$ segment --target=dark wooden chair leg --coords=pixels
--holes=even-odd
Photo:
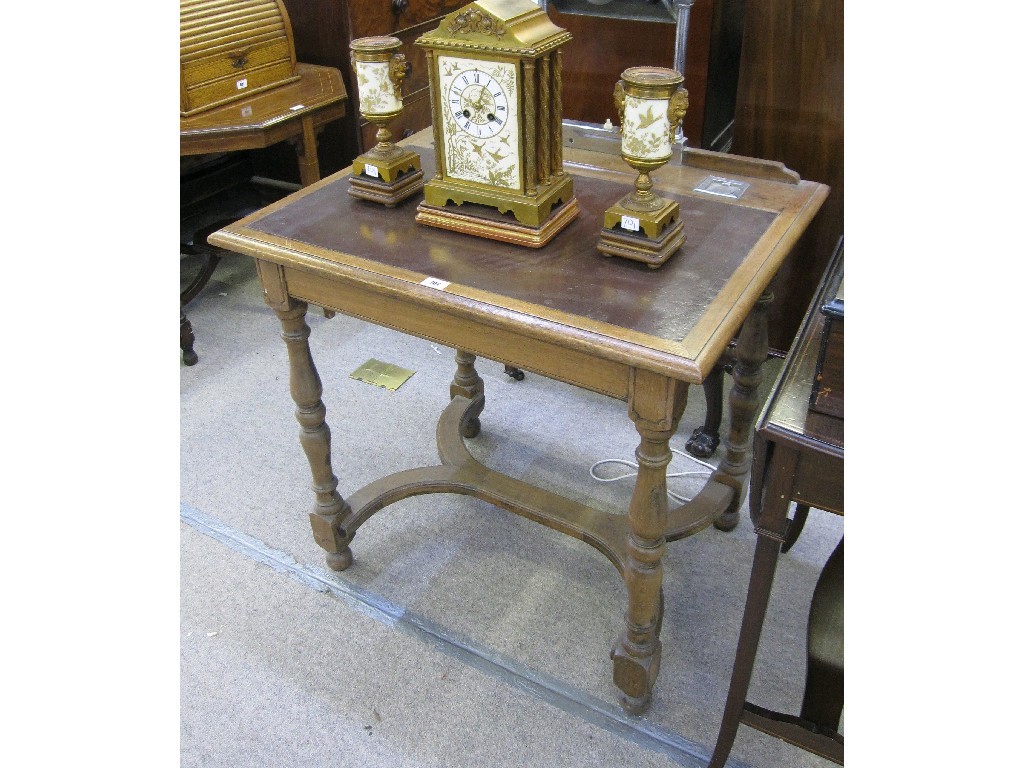
[[[704,424],[694,430],[685,445],[685,450],[692,455],[699,458],[708,458],[712,456],[720,443],[720,430],[723,413],[724,391],[724,379],[725,365],[717,364],[702,385],[707,407]]]
[[[807,669],[804,698],[800,718],[833,732],[838,731],[844,700],[844,647],[843,628],[844,604],[843,595],[844,573],[843,540],[841,540],[824,567],[813,594],[808,622]]]
[[[759,507],[751,504],[750,510],[757,534],[757,538],[731,680],[718,738],[708,768],[723,768],[730,753],[742,721],[758,647],[771,594],[780,548],[784,538],[789,493],[792,485],[792,469],[798,460],[795,451],[777,447],[763,467],[763,489],[758,498]]]
[[[794,513],[794,517],[787,531],[785,541],[782,546],[781,550],[782,554],[788,552],[796,542],[808,518],[810,506],[798,503],[795,508]]]
[[[221,259],[222,250],[207,243],[207,237],[214,232],[232,223],[237,219],[225,219],[204,227],[195,233],[190,243],[180,243],[180,253],[205,257],[205,263],[196,276],[185,289],[181,291],[181,305],[187,305],[208,283]]]
[[[180,309],[180,343],[183,362],[188,366],[192,366],[198,362],[198,357],[193,348],[195,339],[191,325],[184,312],[183,308]]]
[[[504,373],[516,381],[522,381],[525,377],[525,373],[520,369],[506,364],[504,367]]]
[[[210,250],[197,248],[183,243],[180,247],[182,253],[200,255],[204,256],[206,260],[199,272],[186,288],[181,291],[180,298],[182,305],[187,305],[208,283],[220,260],[220,255]]]

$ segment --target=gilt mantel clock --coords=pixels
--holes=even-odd
[[[424,186],[424,200],[417,209],[417,221],[427,225],[532,247],[543,247],[579,213],[571,179],[562,166],[561,48],[572,36],[554,24],[532,0],[478,0],[444,18],[437,29],[420,37],[415,44],[425,49],[429,75],[436,164],[435,176]]]

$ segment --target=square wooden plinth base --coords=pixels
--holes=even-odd
[[[650,269],[655,269],[663,265],[683,244],[686,238],[683,222],[680,218],[671,226],[665,229],[659,239],[651,239],[642,234],[632,234],[619,229],[611,229],[603,228],[596,248],[606,255],[620,257],[645,263]]]
[[[429,226],[534,248],[543,247],[579,214],[579,203],[573,196],[569,201],[553,209],[549,218],[539,227],[527,226],[486,206],[465,203],[461,206],[432,206],[423,201],[417,208],[416,221]]]
[[[421,191],[424,184],[423,171],[418,169],[413,172],[405,174],[400,174],[394,182],[390,183],[361,174],[351,176],[349,180],[349,195],[382,204],[388,207],[393,207],[398,203]]]

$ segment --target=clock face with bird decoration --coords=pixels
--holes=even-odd
[[[441,91],[445,104],[443,119],[447,125],[444,131],[445,168],[449,177],[516,190],[522,187],[522,166],[520,162],[518,93],[515,66],[507,62],[491,62],[440,55],[438,59]]]
[[[444,18],[437,29],[420,37],[416,43],[426,54],[430,85],[436,171],[424,188],[424,200],[417,210],[417,220],[423,224],[533,247],[543,246],[579,213],[571,178],[562,168],[561,47],[572,38],[567,31],[556,26],[532,0],[478,0]]]

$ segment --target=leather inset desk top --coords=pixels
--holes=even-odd
[[[702,383],[826,198],[828,187],[801,179],[778,163],[686,149],[683,163],[668,163],[653,174],[656,193],[679,201],[687,242],[661,268],[653,270],[641,263],[603,255],[597,249],[605,210],[631,190],[636,177],[616,155],[566,147],[565,169],[573,178],[580,215],[543,248],[533,249],[426,226],[415,221],[418,195],[391,209],[349,196],[349,168],[339,172],[211,235],[210,243],[257,258],[269,303],[276,308],[287,303],[287,295],[433,340],[457,338],[473,353],[502,360],[502,351],[526,342],[536,359],[518,361],[526,368],[624,398],[627,369],[640,368],[692,383]],[[724,177],[746,185],[741,199],[719,198],[693,190],[711,177]],[[428,180],[435,166],[430,129],[401,142],[419,153]]]
[[[344,175],[250,224],[251,229],[448,281],[504,297],[672,341],[683,340],[775,218],[774,213],[703,197],[666,194],[658,188],[658,173],[654,175],[656,192],[679,202],[687,238],[681,250],[657,271],[628,260],[604,256],[596,250],[604,211],[633,188],[629,185],[571,172],[581,214],[544,248],[532,249],[431,228],[414,222],[418,196],[390,209],[348,196],[348,177]],[[426,179],[433,175],[434,161],[432,149],[419,149]]]

